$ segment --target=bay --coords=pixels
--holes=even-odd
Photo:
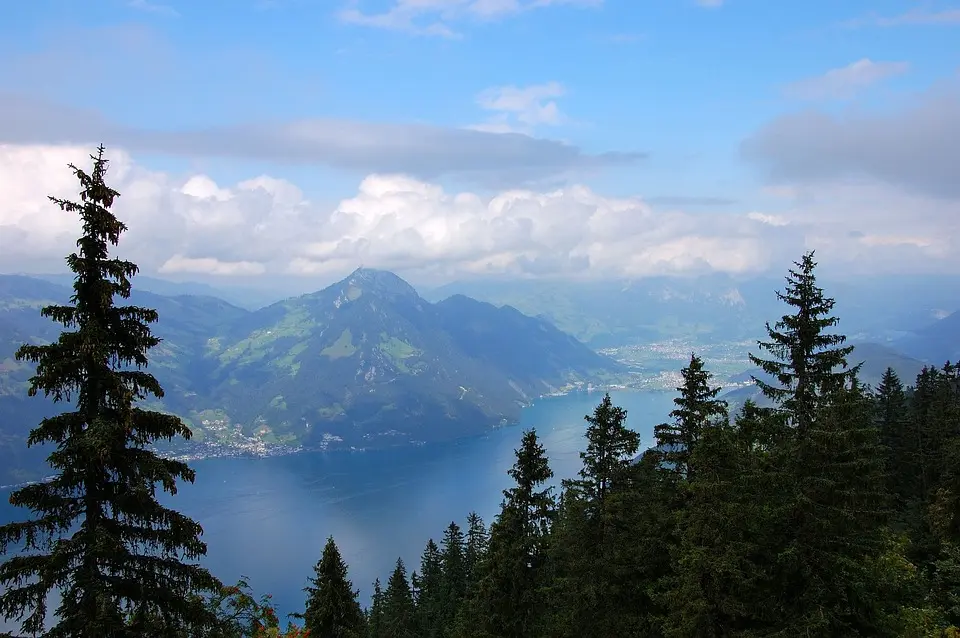
[[[451,520],[464,527],[467,513],[477,511],[488,524],[499,510],[503,490],[512,484],[507,473],[524,428],[536,427],[557,478],[573,478],[581,467],[579,453],[585,446],[585,417],[603,398],[601,393],[578,393],[542,399],[523,411],[520,426],[497,429],[483,436],[444,443],[363,452],[319,452],[267,458],[224,458],[195,461],[196,483],[182,487],[178,495],[165,501],[202,523],[209,552],[203,563],[227,584],[245,575],[257,593],[270,593],[281,616],[303,609],[303,590],[328,536],[333,535],[350,569],[349,574],[366,607],[375,577],[385,583],[398,557],[403,558],[409,570],[418,569],[420,553],[429,537],[439,542]],[[643,449],[653,445],[653,425],[667,420],[675,393],[658,391],[636,392],[611,392],[614,403],[628,410],[628,426],[640,433]],[[0,523],[23,519],[24,512],[7,504],[8,492],[0,495]]]

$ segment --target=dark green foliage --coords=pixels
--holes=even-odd
[[[357,637],[361,635],[364,621],[362,612],[357,598],[358,592],[354,590],[347,574],[347,567],[342,558],[333,538],[329,537],[324,547],[321,559],[314,568],[315,574],[309,586],[304,589],[307,594],[306,610],[303,616],[304,628],[317,636],[328,636],[332,638]]]
[[[25,345],[17,351],[17,360],[35,362],[37,371],[30,381],[30,397],[42,393],[57,402],[71,402],[75,410],[45,419],[30,433],[29,444],[54,443],[48,462],[56,474],[51,481],[15,490],[9,502],[35,512],[37,519],[0,527],[0,552],[22,541],[25,552],[8,558],[0,568],[0,613],[8,618],[22,618],[25,633],[41,633],[47,611],[46,595],[56,589],[63,593],[49,636],[127,636],[160,635],[208,629],[215,619],[199,594],[219,591],[220,583],[205,570],[190,562],[204,555],[207,547],[199,540],[202,530],[196,522],[157,503],[156,486],[175,495],[177,481],[193,481],[194,473],[185,463],[161,458],[145,447],[155,441],[190,436],[190,430],[176,417],[141,409],[135,403],[148,397],[162,398],[164,392],[154,377],[144,371],[148,351],[159,343],[148,326],[157,320],[156,310],[114,304],[115,298],[128,299],[137,265],[108,256],[126,228],[109,210],[119,194],[104,183],[107,163],[100,148],[91,174],[70,165],[81,185],[81,204],[52,198],[63,210],[79,214],[83,223],[77,251],[66,259],[75,276],[71,305],[46,306],[41,313],[66,327],[55,342],[45,345]]]
[[[387,635],[384,620],[384,596],[379,578],[374,581],[374,589],[371,601],[371,607],[366,611],[367,629],[367,634],[368,638],[385,638]]]
[[[444,572],[441,552],[434,541],[430,538],[422,555],[420,573],[416,583],[417,591],[416,601],[418,624],[421,634],[425,638],[441,636],[448,621],[447,610],[445,609]]]
[[[398,559],[395,568],[388,581],[387,588],[383,595],[382,605],[383,615],[382,619],[384,635],[390,638],[416,638],[418,634],[416,611],[413,597],[405,566],[402,559]]]
[[[440,556],[442,573],[441,581],[442,585],[441,593],[442,621],[444,626],[452,625],[466,596],[467,588],[467,578],[464,554],[465,548],[465,538],[460,528],[455,522],[451,522],[444,534]]]
[[[537,437],[535,430],[531,429],[523,434],[520,448],[516,449],[516,462],[508,472],[517,484],[505,492],[500,514],[491,526],[488,553],[481,567],[481,576],[476,597],[472,602],[472,618],[478,629],[489,635],[504,638],[519,638],[536,634],[542,620],[543,602],[541,587],[544,568],[546,541],[556,509],[551,487],[542,487],[553,476],[544,450]]]
[[[697,355],[691,355],[689,365],[682,370],[683,385],[677,389],[680,394],[674,401],[677,406],[670,414],[675,423],[657,425],[654,430],[664,463],[685,479],[693,479],[694,469],[691,459],[704,430],[719,421],[725,421],[727,417],[727,407],[725,402],[716,398],[720,391],[720,387],[710,387],[711,374],[704,369],[703,362]]]
[[[853,346],[842,346],[846,340],[845,336],[824,332],[838,324],[838,319],[830,315],[835,301],[825,296],[816,283],[814,255],[812,251],[803,256],[800,262],[796,262],[797,270],[790,270],[785,291],[776,293],[778,298],[795,309],[795,314],[785,315],[774,326],[766,325],[770,341],[758,343],[760,349],[768,351],[774,359],[762,359],[752,354],[750,360],[767,374],[775,378],[779,386],[754,378],[764,395],[773,400],[796,428],[800,437],[804,436],[813,419],[822,399],[851,380],[860,366],[848,370],[846,358],[853,350]]]

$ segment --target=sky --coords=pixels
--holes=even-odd
[[[390,269],[414,281],[436,283],[475,278],[605,279],[718,272],[736,274],[778,272],[812,248],[821,262],[850,273],[960,273],[960,2],[903,0],[310,0],[35,0],[9,4],[0,31],[0,272],[49,273],[64,270],[64,257],[74,249],[80,222],[48,201],[46,195],[76,198],[78,189],[68,164],[90,167],[89,154],[102,142],[111,161],[107,182],[122,194],[113,210],[129,227],[117,253],[135,260],[146,274],[181,280],[316,289],[362,266]]]

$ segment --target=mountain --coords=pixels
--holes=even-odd
[[[136,281],[136,289],[141,292],[148,292],[165,296],[198,296],[219,298],[235,306],[249,310],[258,309],[282,299],[287,296],[276,290],[254,287],[232,286],[214,286],[199,282],[179,282],[156,278],[138,274]],[[73,273],[68,273],[30,275],[32,277],[69,288],[73,286]]]
[[[425,300],[406,282],[390,272],[362,269],[321,291],[285,300],[251,312],[210,296],[168,297],[137,291],[129,302],[158,309],[160,320],[154,330],[164,341],[152,352],[151,369],[166,389],[164,401],[153,406],[182,416],[202,445],[264,450],[271,446],[370,447],[460,437],[518,420],[522,406],[541,395],[582,383],[613,381],[626,372],[625,366],[597,353],[543,319],[526,316],[516,310],[457,296],[433,305]],[[60,328],[38,314],[42,305],[67,301],[71,290],[43,280],[0,275],[0,484],[33,478],[40,455],[22,452],[24,434],[55,407],[40,398],[26,398],[26,384],[33,367],[13,361],[13,353],[22,342],[43,342],[56,338]]]
[[[955,362],[960,360],[960,310],[945,317],[900,337],[895,342],[896,346],[911,355],[938,366],[943,364],[947,360]]]
[[[440,300],[454,294],[460,294],[499,305],[511,305],[525,314],[544,317],[561,329],[593,347],[602,348],[649,342],[661,342],[678,338],[701,343],[744,340],[762,337],[764,322],[778,320],[785,309],[774,293],[784,287],[783,278],[763,277],[742,277],[715,274],[695,277],[652,277],[634,281],[560,282],[526,280],[504,281],[460,281],[425,292],[430,300]],[[907,333],[917,325],[928,323],[947,310],[960,309],[960,277],[924,277],[902,276],[848,280],[824,278],[821,284],[837,302],[834,313],[842,319],[842,328],[848,335],[864,340],[885,342]]]

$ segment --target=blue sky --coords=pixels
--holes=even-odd
[[[246,0],[218,1],[37,0],[12,4],[0,29],[2,101],[15,112],[0,129],[0,139],[19,151],[105,141],[139,170],[162,173],[173,191],[200,172],[223,189],[262,174],[294,183],[315,208],[311,220],[327,216],[370,174],[410,176],[454,194],[466,190],[486,200],[509,188],[548,193],[577,184],[604,198],[641,198],[662,234],[631,228],[638,250],[621,247],[619,267],[593,249],[529,230],[525,238],[538,244],[526,259],[565,255],[556,273],[569,275],[589,266],[604,276],[708,269],[738,272],[778,266],[775,245],[789,251],[821,242],[839,256],[852,251],[866,269],[895,257],[924,270],[949,270],[957,215],[956,172],[936,145],[955,135],[960,4],[912,0],[772,2],[768,0]],[[362,225],[316,228],[327,251],[306,251],[327,265],[310,272],[332,273],[362,258],[396,269],[423,270],[432,254],[449,277],[467,272],[525,272],[517,244],[491,238],[484,257],[425,248],[428,220],[421,217],[405,226]],[[865,218],[816,237],[822,221],[837,218],[825,201],[842,202],[850,215],[867,215],[877,198],[904,208]],[[695,232],[724,222],[734,227],[727,247],[766,246],[766,253],[716,258],[718,230]],[[574,196],[563,211],[595,206],[580,222],[597,225],[596,205]],[[205,256],[181,242],[181,258],[225,260],[229,251]],[[784,218],[757,231],[740,223],[752,214],[752,220]],[[484,214],[459,209],[435,214],[461,220]],[[391,231],[420,233],[400,250]],[[365,201],[382,216],[393,204]],[[834,240],[845,233],[857,240],[853,249]],[[903,139],[878,140],[891,130],[903,131]],[[919,229],[940,244],[903,233]],[[922,215],[924,224],[904,222],[909,215]],[[276,262],[258,274],[279,273]],[[895,166],[907,150],[916,157]]]

